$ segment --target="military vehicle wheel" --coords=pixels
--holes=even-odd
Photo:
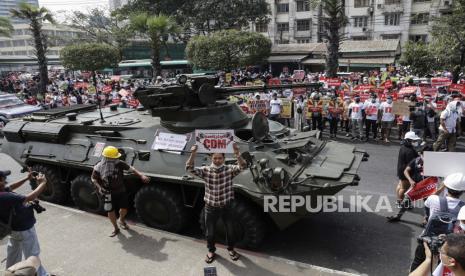
[[[44,174],[47,180],[47,185],[45,189],[39,197],[40,199],[51,202],[56,203],[64,203],[67,198],[67,188],[62,183],[58,171],[52,167],[39,164],[32,165],[32,170]]]
[[[103,203],[101,196],[97,193],[94,185],[91,180],[90,176],[85,174],[81,174],[71,181],[71,186],[70,188],[71,192],[71,196],[74,202],[79,209],[89,212],[100,214],[104,214]]]
[[[266,223],[262,214],[259,213],[258,210],[251,205],[239,200],[236,200],[232,215],[235,223],[235,233],[237,246],[246,248],[255,249],[259,247],[265,237],[267,230]],[[216,240],[223,243],[226,241],[225,226],[221,219],[218,220],[215,232]],[[202,232],[205,236],[205,208],[202,208],[199,221]]]
[[[188,221],[188,216],[184,205],[180,197],[173,191],[167,188],[160,186],[155,186],[151,185],[142,187],[137,193],[135,197],[135,205],[136,211],[140,219],[148,226],[172,232],[180,232],[184,227]]]

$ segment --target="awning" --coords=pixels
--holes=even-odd
[[[284,63],[289,62],[300,63],[302,59],[303,59],[308,56],[306,55],[273,55],[268,58],[268,62],[271,63]]]
[[[383,67],[387,65],[385,64],[391,64],[395,62],[395,58],[393,57],[380,57],[376,58],[339,58],[339,65],[341,66],[360,67]],[[308,58],[310,59],[306,59],[301,62],[302,64],[313,65],[324,65],[325,63],[325,59],[314,59]]]
[[[119,68],[138,67],[151,67],[151,60],[127,60],[129,61],[124,61],[120,62],[118,66]],[[168,61],[160,61],[160,64],[163,66],[185,65],[187,65],[190,63],[186,60],[170,60]]]

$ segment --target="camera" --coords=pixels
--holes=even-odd
[[[43,213],[41,212],[46,211],[46,209],[40,205],[39,200],[35,200],[30,202],[30,207],[32,207],[36,212],[38,214]]]
[[[430,249],[432,254],[434,255],[438,255],[439,253],[439,249],[441,248],[445,241],[441,237],[437,236],[425,236],[423,237],[419,237],[418,240],[420,242],[426,242]]]

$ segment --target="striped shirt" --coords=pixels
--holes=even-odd
[[[204,200],[206,204],[212,207],[223,207],[229,203],[234,199],[234,193],[232,179],[239,174],[242,170],[240,166],[236,165],[223,165],[222,167],[218,168],[211,166],[193,167],[195,166],[187,166],[186,169],[188,172],[201,178],[205,181],[205,191]]]

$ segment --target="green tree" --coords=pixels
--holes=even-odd
[[[161,74],[160,53],[161,48],[164,47],[167,51],[167,43],[170,37],[173,37],[180,33],[179,27],[172,17],[167,16],[160,14],[156,16],[152,16],[145,13],[140,13],[130,17],[130,25],[133,30],[146,37],[149,39],[149,43],[151,50],[152,68],[153,78]]]
[[[55,24],[55,21],[51,12],[47,9],[43,7],[40,8],[30,4],[24,2],[20,2],[17,9],[11,9],[10,12],[12,17],[28,20],[31,32],[33,37],[35,49],[35,54],[37,58],[39,67],[40,74],[39,93],[45,93],[48,80],[47,57],[46,58],[47,46],[47,36],[42,30],[43,23],[47,22]]]
[[[453,81],[456,82],[459,78],[460,73],[464,72],[465,66],[465,0],[458,0],[453,2],[451,13],[443,15],[435,19],[433,24],[432,31],[433,40],[432,42],[435,55],[438,61],[443,67],[445,69],[452,71],[453,75]]]
[[[192,38],[189,42],[186,49],[186,54],[189,61],[196,67],[205,69],[224,70],[229,70],[249,65],[254,65],[264,63],[271,52],[271,40],[258,33],[244,31],[230,30],[225,30],[206,35],[199,35]]]
[[[133,32],[130,29],[129,25],[125,21],[125,17],[117,13],[109,15],[104,9],[95,8],[86,13],[79,11],[74,11],[68,21],[71,26],[83,32],[83,34],[78,39],[79,41],[103,43],[113,46],[118,49],[120,61],[123,58],[123,50],[129,43],[129,39],[133,36]]]
[[[431,44],[427,44],[420,42],[408,42],[405,46],[405,48],[401,58],[400,63],[405,66],[409,66],[413,74],[419,76],[424,76],[430,73],[434,70],[438,68],[436,60],[433,49]]]
[[[3,36],[7,37],[11,37],[11,33],[13,32],[13,27],[9,19],[5,17],[0,17],[0,37]]]
[[[348,19],[345,13],[345,9],[344,0],[320,0],[320,2],[313,2],[313,6],[318,5],[321,9],[322,13],[319,19],[321,26],[320,35],[322,39],[326,40],[327,51],[326,60],[326,74],[330,77],[337,77],[337,74],[339,66],[339,51],[340,45],[344,38],[344,34],[343,32],[344,28],[348,23]]]
[[[176,21],[184,29],[183,38],[187,41],[191,33],[198,34],[205,34],[214,31],[234,28],[236,29],[247,28],[251,22],[267,22],[270,9],[266,0],[230,0],[226,1],[210,0],[136,0],[128,2],[130,3],[122,7],[118,12],[121,14],[128,14],[144,12],[151,14],[165,14],[173,17]]]
[[[96,75],[96,71],[106,68],[113,68],[118,65],[119,57],[118,51],[115,47],[101,43],[83,43],[81,44],[75,44],[64,47],[60,53],[60,58],[62,61],[64,67],[71,70],[78,70],[91,71],[92,73],[93,80],[95,87],[97,84]]]

